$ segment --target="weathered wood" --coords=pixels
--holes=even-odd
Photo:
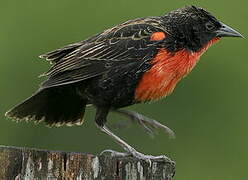
[[[165,160],[158,160],[154,161],[150,164],[146,162],[130,157],[113,157],[110,155],[102,155],[96,156],[89,154],[69,152],[51,151],[26,148],[0,146],[0,179],[3,180],[72,180],[143,180],[171,180],[175,173],[175,163],[169,159]]]

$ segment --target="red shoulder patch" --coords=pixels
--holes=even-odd
[[[150,38],[151,41],[158,41],[163,40],[166,36],[164,32],[156,32],[152,33],[152,34]]]

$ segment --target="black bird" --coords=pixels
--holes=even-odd
[[[6,116],[21,121],[25,120],[39,122],[43,121],[50,126],[55,126],[67,124],[74,125],[78,125],[82,124],[86,106],[93,105],[96,109],[95,123],[103,132],[109,135],[130,154],[141,159],[145,159],[162,158],[162,156],[155,157],[142,154],[129,145],[110,131],[106,126],[107,116],[110,111],[114,111],[133,119],[137,120],[143,124],[146,129],[151,130],[145,124],[155,127],[162,128],[173,136],[173,132],[169,128],[154,120],[145,117],[135,112],[118,109],[123,107],[142,102],[147,102],[165,97],[171,93],[179,81],[191,71],[198,61],[200,57],[207,49],[211,45],[220,40],[221,37],[242,37],[241,34],[219,21],[212,15],[204,9],[193,6],[187,6],[162,16],[143,18],[128,21],[100,33],[83,41],[69,45],[59,49],[52,51],[40,56],[49,61],[52,65],[49,71],[42,75],[49,77],[33,95],[6,113]]]

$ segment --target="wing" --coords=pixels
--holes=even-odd
[[[150,40],[151,34],[155,32],[162,32],[166,31],[160,26],[160,19],[157,17],[150,17],[152,18],[147,18],[132,20],[116,26],[90,38],[84,41],[66,46],[66,47],[56,50],[40,56],[40,57],[45,58],[53,64],[49,71],[43,74],[49,76],[48,80],[43,83],[41,87],[47,87],[63,85],[85,80],[103,74],[111,68],[118,66],[124,66],[127,64],[137,62],[141,63],[150,58],[156,54],[159,42]]]

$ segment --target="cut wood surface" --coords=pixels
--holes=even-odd
[[[151,164],[145,161],[130,157],[114,157],[109,154],[105,154],[97,156],[90,154],[70,152],[54,151],[15,147],[0,146],[0,180],[73,180],[144,180],[171,180],[175,173],[175,163],[169,159],[161,160],[152,160]]]

